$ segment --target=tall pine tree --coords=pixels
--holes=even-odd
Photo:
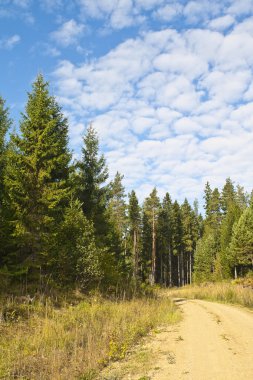
[[[130,230],[131,242],[132,251],[133,263],[133,272],[135,280],[139,279],[138,278],[139,272],[139,246],[141,223],[140,207],[138,201],[135,191],[133,191],[129,194],[128,217]]]

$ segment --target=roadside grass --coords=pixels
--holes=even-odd
[[[111,362],[124,358],[129,349],[151,330],[160,325],[176,322],[179,318],[179,313],[171,300],[165,297],[142,298],[125,301],[110,301],[98,296],[93,296],[74,305],[67,305],[56,308],[48,298],[43,303],[38,301],[31,305],[25,304],[17,304],[10,300],[0,306],[0,314],[2,318],[0,324],[0,378],[9,379],[65,380],[69,379],[90,380],[96,378],[100,370]]]
[[[253,308],[253,289],[250,287],[245,287],[235,282],[231,283],[225,282],[223,283],[208,283],[197,285],[190,285],[183,287],[179,289],[172,289],[167,291],[170,297],[175,297],[197,299],[204,299],[212,301],[216,301],[224,303],[241,305],[249,308]]]

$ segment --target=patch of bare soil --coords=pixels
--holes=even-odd
[[[183,319],[178,325],[168,327],[168,329],[161,330],[159,334],[154,334],[146,340],[144,344],[132,354],[122,363],[117,363],[99,378],[110,380],[114,379],[135,380],[165,380],[170,379],[177,380],[181,379],[190,380],[238,380],[253,379],[253,313],[242,308],[205,301],[175,299],[183,314]]]

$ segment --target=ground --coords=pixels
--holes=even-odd
[[[100,379],[107,380],[146,380],[150,379],[155,380],[179,379],[192,380],[243,380],[253,378],[253,312],[244,308],[199,300],[175,299],[182,313],[183,317],[179,324],[155,331],[122,362],[113,364],[101,374]]]

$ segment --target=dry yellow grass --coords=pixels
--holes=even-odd
[[[0,322],[0,378],[9,379],[15,378],[43,380],[52,379],[80,379],[86,380],[95,378],[100,369],[111,361],[123,358],[130,347],[137,342],[140,337],[146,335],[152,328],[165,323],[171,323],[179,318],[172,302],[166,298],[152,299],[137,299],[129,301],[113,302],[94,297],[86,301],[82,301],[76,306],[67,306],[60,309],[56,309],[49,305],[38,304],[29,310],[30,306],[21,305],[23,309],[19,319],[17,311],[11,316],[11,308],[9,308],[8,322],[4,321]]]
[[[167,291],[167,295],[174,297],[179,297],[197,299],[204,299],[213,301],[217,301],[225,303],[236,304],[248,307],[253,309],[253,289],[250,287],[245,287],[241,285],[234,283],[207,283],[207,284],[188,286],[186,286],[180,289],[174,289]]]

